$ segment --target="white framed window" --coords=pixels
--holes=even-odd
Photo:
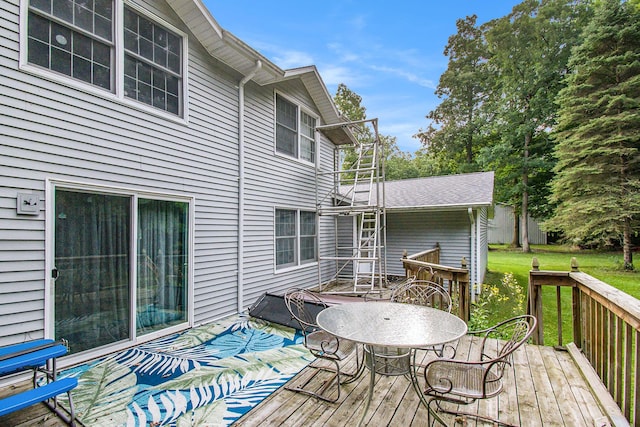
[[[304,111],[297,105],[276,93],[276,152],[283,155],[311,163],[315,163],[316,159],[316,131],[315,131],[317,119]]]
[[[317,216],[315,212],[295,209],[281,209],[279,208],[275,210],[275,259],[276,269],[285,269],[317,261]]]
[[[184,117],[185,103],[184,97],[186,35],[166,23],[160,23],[158,18],[151,18],[140,10],[124,4],[119,0],[29,0],[27,4],[26,29],[26,41],[21,58],[23,65],[30,66],[38,72],[44,70],[53,78],[67,78],[71,81],[81,82],[104,93],[111,93],[122,99],[127,99],[175,116]]]

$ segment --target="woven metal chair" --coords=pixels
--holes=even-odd
[[[452,300],[449,294],[445,288],[435,282],[423,280],[413,280],[397,288],[392,293],[390,299],[393,302],[405,303],[426,306],[442,310],[450,313],[452,309]],[[446,348],[451,357],[455,357],[455,348],[451,345],[440,345],[433,347],[425,348],[422,350],[434,351],[438,357],[443,357]]]
[[[436,308],[444,311],[451,312],[452,306],[452,300],[447,290],[436,282],[421,280],[413,280],[393,290],[390,299],[393,302],[408,303]]]
[[[316,390],[300,387],[284,387],[289,390],[310,395],[325,401],[334,402],[340,398],[340,385],[353,381],[363,372],[362,363],[357,344],[348,340],[341,339],[319,328],[316,322],[317,313],[328,306],[317,293],[303,289],[291,289],[285,293],[284,298],[285,304],[291,315],[299,324],[304,337],[304,345],[316,358],[331,361],[335,368],[323,366],[317,366],[312,363],[309,367],[329,371],[335,374]],[[341,372],[341,362],[356,351],[356,367],[354,372]],[[330,397],[330,388],[333,384],[336,388],[338,394],[334,397]],[[340,380],[342,375],[346,377],[345,381]]]
[[[468,405],[479,399],[487,399],[497,396],[503,389],[503,378],[506,367],[511,365],[512,354],[529,339],[537,324],[535,317],[528,315],[522,315],[504,321],[488,329],[469,333],[481,336],[480,349],[480,357],[474,360],[437,359],[425,364],[424,377],[426,385],[425,396],[428,400],[428,405],[435,404],[438,411],[462,416],[469,416],[502,425],[509,425],[494,419],[476,414],[445,409],[440,402],[448,402],[458,405]],[[431,411],[429,411],[428,425],[431,426]],[[497,338],[499,345],[489,345],[497,342],[490,338]]]

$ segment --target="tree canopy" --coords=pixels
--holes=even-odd
[[[476,15],[457,20],[457,33],[450,37],[443,51],[449,60],[435,92],[442,102],[426,116],[431,124],[416,134],[424,146],[413,155],[398,150],[393,137],[387,135],[387,178],[395,179],[488,170],[495,171],[495,201],[510,204],[522,220],[522,250],[529,250],[527,223],[528,213],[538,219],[548,219],[546,226],[581,244],[623,245],[625,267],[632,268],[631,239],[638,236],[640,222],[640,0],[524,0],[505,16],[478,26]],[[361,98],[342,85],[335,97],[340,109],[351,120],[366,118]],[[518,245],[519,230],[514,230],[514,245]]]
[[[481,109],[487,97],[488,82],[487,51],[483,33],[476,23],[477,17],[473,15],[456,21],[458,32],[450,37],[444,51],[444,55],[449,57],[448,68],[441,76],[435,93],[442,99],[441,103],[426,116],[432,121],[427,130],[422,130],[416,135],[433,155],[432,160],[439,165],[441,170],[456,172],[470,172],[479,170],[475,157],[483,141],[479,131],[487,121],[486,110]],[[439,156],[438,153],[447,153],[447,156]]]
[[[604,0],[596,6],[594,19],[585,27],[583,42],[574,50],[570,63],[573,72],[566,77],[567,87],[561,91],[558,100],[560,108],[555,138],[558,142],[555,151],[558,160],[552,185],[553,199],[559,206],[548,226],[564,231],[566,236],[581,244],[609,244],[616,241],[623,243],[625,268],[632,269],[631,236],[640,219],[640,10],[633,4],[616,0]]]

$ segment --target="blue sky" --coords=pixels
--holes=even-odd
[[[506,15],[519,0],[447,0],[443,1],[423,0],[398,0],[394,2],[379,0],[326,0],[317,2],[282,0],[203,0],[220,26],[234,34],[283,69],[312,65],[316,65],[332,97],[339,83],[343,83],[363,98],[362,104],[366,109],[368,118],[378,117],[380,133],[397,137],[398,148],[411,153],[421,147],[419,141],[411,137],[429,124],[425,115],[440,103],[434,92],[440,76],[447,66],[447,58],[442,54],[449,36],[456,33],[455,20],[476,13],[479,24]]]

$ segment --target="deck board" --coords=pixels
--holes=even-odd
[[[549,347],[527,345],[514,353],[513,367],[506,373],[506,390],[496,398],[460,408],[470,412],[477,411],[514,425],[539,426],[583,426],[606,425],[606,416],[598,407],[595,398],[566,353]],[[326,403],[313,398],[284,400],[281,396],[297,394],[282,388],[235,423],[234,426],[275,426],[336,427],[357,424],[362,412],[368,389],[369,375],[367,370],[362,378],[355,383],[343,385],[340,400],[336,403]],[[373,399],[365,421],[366,426],[426,426],[427,412],[408,380],[404,376],[392,377],[377,376]],[[458,344],[457,357],[467,357],[471,340],[465,338]],[[492,424],[465,417],[466,426],[486,427]],[[450,425],[454,425],[454,416],[443,414],[443,418]],[[285,417],[274,417],[274,408]],[[309,375],[306,368],[299,375]]]
[[[463,409],[471,412],[479,411],[485,415],[496,416],[502,421],[517,425],[532,426],[608,426],[607,418],[597,405],[597,401],[569,355],[565,352],[548,347],[526,345],[515,352],[512,366],[506,374],[506,390],[494,400],[467,406]],[[274,426],[337,427],[356,425],[362,413],[369,386],[369,375],[367,370],[356,382],[342,385],[339,401],[335,403],[328,403],[281,387],[235,423],[233,427]],[[365,421],[367,426],[425,427],[428,413],[407,378],[403,376],[385,377],[378,375],[372,403]],[[0,418],[0,425],[27,427],[44,425],[48,427],[56,427],[66,425],[43,405],[39,404]],[[299,384],[318,385],[330,377],[330,373],[306,367],[287,384]],[[466,359],[477,343],[466,337],[458,342],[457,357]],[[491,425],[469,417],[465,420],[468,427],[485,427]],[[454,425],[454,417],[442,414],[448,425]],[[417,355],[427,360],[435,356],[430,352]],[[346,369],[353,368],[355,357],[351,358]],[[12,391],[0,389],[0,396]]]

